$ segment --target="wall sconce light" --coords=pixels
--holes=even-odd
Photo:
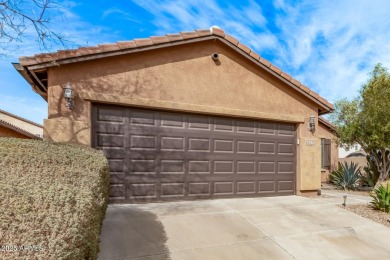
[[[315,117],[316,116],[312,115],[309,117],[308,130],[310,131],[314,131],[315,129]]]
[[[74,90],[71,86],[69,82],[68,82],[63,89],[64,91],[64,97],[66,101],[66,107],[71,110],[75,109],[74,108]]]

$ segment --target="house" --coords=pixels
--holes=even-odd
[[[43,126],[31,121],[0,109],[0,137],[12,137],[30,139],[42,139],[43,135]]]
[[[345,158],[352,153],[362,151],[361,145],[359,144],[355,144],[351,146],[346,147],[341,144],[340,144],[338,149],[339,151],[339,158]]]
[[[44,121],[44,139],[60,142],[73,142],[104,150],[111,169],[111,201],[122,203],[238,197],[273,196],[299,194],[316,194],[321,187],[321,139],[327,130],[319,126],[319,116],[333,111],[333,105],[221,29],[213,28],[209,30],[200,30],[101,45],[19,58],[15,67],[37,93],[48,102],[48,119]]]
[[[366,152],[363,150],[359,150],[351,152],[348,155],[343,158],[339,158],[339,160],[342,164],[343,163],[345,162],[349,164],[353,162],[354,163],[355,163],[362,168],[361,169],[362,171],[365,166],[366,168],[368,161],[367,163]],[[360,145],[355,145],[352,147],[360,147]]]
[[[321,182],[327,182],[329,179],[329,174],[333,171],[331,170],[337,169],[338,165],[338,160],[339,156],[338,154],[339,150],[338,149],[338,145],[336,141],[335,128],[333,124],[322,117],[319,117],[319,125],[318,138],[320,138],[321,146]]]

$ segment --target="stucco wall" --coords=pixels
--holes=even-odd
[[[335,169],[337,169],[338,161],[339,161],[338,150],[338,146],[336,142],[336,137],[330,130],[329,132],[329,127],[326,126],[321,123],[319,123],[318,132],[318,138],[323,138],[332,140],[331,151],[331,168],[330,170],[326,169],[321,169],[321,182],[327,182],[329,177],[330,172]],[[321,157],[321,152],[320,155]]]
[[[297,124],[297,135],[301,141],[297,148],[297,190],[316,190],[320,188],[320,162],[319,143],[316,132],[312,133],[305,127],[311,114],[318,118],[316,104],[297,92],[277,78],[262,70],[239,54],[217,41],[209,41],[131,54],[53,67],[48,70],[49,88],[48,94],[49,114],[44,124],[44,138],[57,141],[74,142],[91,145],[91,102],[82,99],[83,93],[99,93],[98,97],[105,102],[114,103],[118,100],[126,100],[121,103],[131,105],[150,104],[157,108],[166,108],[183,111],[183,108],[191,108],[191,111],[205,113],[205,106],[212,113],[232,115],[225,111],[238,111],[240,115],[252,118],[262,118],[289,121]],[[66,108],[61,88],[69,81],[76,91],[75,108],[72,112]],[[220,53],[220,62],[214,62],[210,57],[212,53]],[[301,170],[304,177],[301,180]]]

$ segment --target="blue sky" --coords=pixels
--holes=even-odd
[[[182,1],[154,0],[135,1],[127,0],[120,1],[85,0],[76,2],[68,1],[61,2],[64,7],[48,14],[53,17],[51,26],[54,30],[67,36],[74,43],[72,47],[92,45],[185,31],[208,28],[214,25],[218,26],[300,81],[330,101],[357,95],[359,89],[376,63],[380,62],[390,69],[390,1],[382,0],[361,1],[343,0],[314,1],[310,0],[294,1],[281,0],[247,1],[219,1],[215,0],[201,1],[186,0]],[[0,60],[0,108],[42,124],[43,119],[47,118],[47,104],[39,95],[35,94],[24,80],[13,68],[11,62],[18,62],[17,57],[42,52],[34,38],[30,27],[26,32],[22,45],[14,43],[16,50]],[[61,46],[52,46],[51,52],[57,50]]]

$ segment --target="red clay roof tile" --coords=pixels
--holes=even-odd
[[[131,41],[118,41],[117,44],[118,45],[120,49],[124,49],[135,48],[137,47],[134,41],[133,40]]]
[[[157,44],[162,43],[169,42],[169,38],[166,36],[153,36],[151,37],[150,37],[153,43],[153,44]]]
[[[237,45],[239,43],[237,39],[229,35],[225,35],[225,39],[235,45]]]
[[[85,55],[97,53],[101,50],[97,47],[82,47],[78,49],[78,53],[81,55]]]
[[[317,99],[319,98],[319,94],[311,90],[310,89],[310,93],[309,94]]]
[[[293,78],[288,74],[282,71],[281,74],[281,76],[289,81]]]
[[[111,44],[100,44],[98,45],[101,51],[102,52],[106,52],[119,50],[119,46],[115,43]]]
[[[282,70],[279,68],[271,64],[271,69],[278,74],[281,74]]]
[[[195,31],[191,31],[193,32],[181,32],[180,34],[182,35],[183,39],[188,39],[195,38],[199,37],[197,32]]]
[[[300,88],[306,92],[306,93],[310,94],[310,89],[306,86],[302,84],[301,84]]]
[[[297,80],[293,78],[291,78],[291,82],[295,85],[299,87],[300,87],[301,83]]]
[[[211,34],[211,33],[209,29],[197,29],[196,32],[197,32],[199,37],[206,36],[212,35]]]
[[[260,55],[252,51],[250,52],[250,56],[251,56],[257,61],[259,61],[260,57]]]
[[[140,39],[134,39],[135,43],[137,47],[141,47],[146,46],[153,45],[153,43],[151,39],[149,38],[144,38]]]
[[[259,61],[264,65],[267,67],[271,67],[271,63],[267,60],[261,57],[260,57]]]
[[[239,48],[248,54],[249,54],[251,50],[250,49],[250,48],[240,43],[238,43],[237,47]]]
[[[212,34],[219,35],[217,36],[225,37],[225,33],[224,30],[220,29],[221,28],[212,27],[211,30],[212,30]]]
[[[167,34],[166,36],[168,37],[170,41],[174,41],[183,40],[183,36],[180,34]]]

